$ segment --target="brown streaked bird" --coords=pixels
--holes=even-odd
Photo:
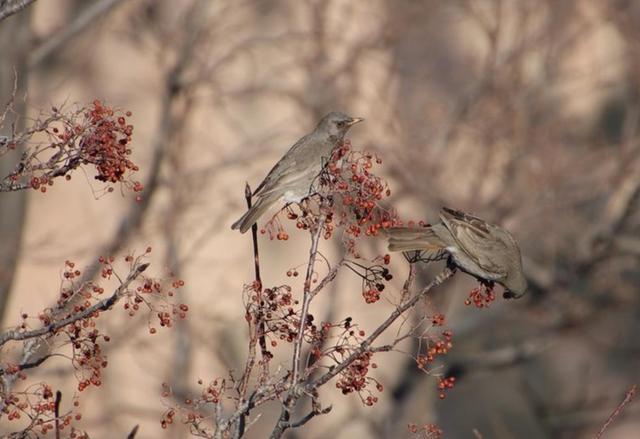
[[[279,202],[284,202],[285,205],[292,203],[298,203],[311,195],[311,186],[330,157],[331,153],[338,143],[342,141],[350,128],[355,124],[364,120],[363,118],[355,118],[341,112],[331,112],[322,118],[314,130],[296,142],[275,165],[251,195],[258,199],[249,210],[237,221],[232,225],[231,229],[239,229],[241,233],[245,233],[270,207]]]
[[[505,298],[519,298],[526,292],[527,284],[523,271],[520,249],[514,237],[505,229],[463,212],[443,207],[440,213],[441,223],[424,227],[407,228],[403,227],[396,227],[386,230],[388,237],[390,251],[423,251],[422,259],[432,261],[446,258],[458,268],[484,282],[501,284],[505,289]]]

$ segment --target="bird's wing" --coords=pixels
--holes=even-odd
[[[506,275],[507,266],[504,260],[506,246],[504,241],[500,239],[495,232],[497,226],[490,224],[479,218],[459,211],[447,208],[443,208],[440,214],[442,220],[461,249],[483,269],[490,273],[500,276]]]
[[[253,192],[253,196],[265,196],[273,191],[274,187],[280,187],[296,180],[296,176],[300,173],[299,169],[300,165],[299,161],[299,156],[303,146],[307,143],[311,135],[308,135],[303,137],[295,143],[273,167],[263,180]]]

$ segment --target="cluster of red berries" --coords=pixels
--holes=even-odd
[[[155,313],[160,327],[164,327],[168,328],[172,327],[176,319],[185,319],[189,310],[188,304],[180,303],[175,303],[167,299],[174,296],[176,290],[184,286],[184,281],[180,280],[175,281],[170,285],[174,288],[167,290],[162,282],[152,279],[144,279],[142,284],[136,288],[135,294],[128,296],[123,308],[128,311],[129,316],[134,317],[143,303],[150,313]],[[154,326],[149,326],[149,334],[156,334],[157,330]],[[152,298],[144,297],[148,295]]]
[[[391,192],[386,182],[380,177],[371,172],[373,165],[382,163],[381,159],[367,152],[352,150],[350,140],[345,140],[343,144],[334,149],[332,156],[321,178],[321,182],[328,190],[329,195],[333,203],[333,211],[331,216],[327,216],[325,238],[329,239],[335,227],[343,227],[345,231],[345,244],[351,253],[358,256],[354,241],[361,236],[375,236],[382,229],[394,226],[399,224],[395,211],[385,209],[379,205],[383,198],[390,196]]]
[[[64,339],[62,345],[67,344],[71,347],[71,361],[78,381],[77,390],[81,392],[92,386],[101,386],[103,370],[109,365],[101,344],[110,341],[110,337],[98,330],[96,322],[102,311],[86,312],[97,303],[106,290],[98,284],[90,282],[79,285],[78,279],[82,273],[76,266],[75,262],[66,260],[62,274],[62,285],[55,309],[48,308],[36,315],[40,325],[47,327],[57,321],[69,319],[83,312],[83,317],[57,329],[49,343]],[[175,318],[185,318],[188,308],[186,304],[174,303],[169,299],[185,284],[182,280],[174,280],[170,289],[165,287],[166,282],[141,277],[141,283],[135,288],[122,292],[123,296],[116,297],[125,300],[124,308],[134,313],[140,303],[146,302],[152,311],[157,313],[161,326],[170,326]],[[40,429],[41,434],[45,434],[53,428],[54,423],[52,413],[54,409],[51,387],[43,383],[35,387],[36,391],[12,393],[4,399],[3,411],[10,420],[20,419],[21,413],[33,420],[32,425]],[[99,261],[102,266],[102,278],[109,278],[115,274],[112,264],[116,259],[112,257],[100,257]],[[26,376],[21,370],[19,365],[10,364],[2,366],[2,372],[25,380]],[[125,261],[129,263],[131,272],[136,272],[140,269],[141,257],[125,256]],[[29,331],[29,314],[23,313],[19,330]],[[71,418],[67,415],[59,417],[60,429],[70,425]],[[71,437],[80,438],[86,437],[83,433],[71,427]],[[80,420],[80,414],[76,413],[73,419]],[[80,406],[77,398],[74,402],[75,407]],[[145,255],[152,250],[148,248]]]
[[[176,405],[170,408],[162,415],[161,422],[161,428],[166,429],[174,422],[179,411],[182,415],[182,422],[186,424],[197,424],[199,433],[208,432],[208,431],[201,421],[210,415],[211,404],[217,404],[221,402],[226,384],[224,380],[214,380],[205,386],[202,379],[198,379],[198,384],[202,389],[200,396],[196,398],[186,398],[184,401],[184,406]],[[162,394],[163,398],[168,398],[172,394],[170,386],[166,383],[162,384],[163,389]],[[213,437],[213,434],[204,436],[205,437]]]
[[[99,341],[110,342],[109,335],[103,335],[96,327],[96,320],[100,313],[96,311],[59,329],[57,335],[64,336],[72,348],[71,360],[76,372],[78,380],[78,390],[82,391],[91,385],[101,386],[101,370],[107,366],[107,360],[103,354]],[[62,276],[63,282],[57,302],[57,311],[66,310],[57,316],[52,309],[46,309],[38,314],[38,319],[43,326],[47,326],[58,320],[63,320],[84,312],[93,305],[104,291],[99,285],[90,283],[83,285],[78,289],[73,281],[81,275],[81,271],[76,268],[74,262],[67,260]],[[26,329],[27,314],[22,314],[23,322],[21,329]]]
[[[200,398],[201,402],[210,403],[216,404],[216,403],[220,402],[222,394],[223,394],[224,382],[219,382],[218,380],[214,380],[205,387],[201,393],[201,397]],[[201,384],[201,380],[199,383]]]
[[[380,299],[380,295],[381,289],[376,287],[372,287],[374,288],[367,288],[363,289],[362,294],[364,299],[367,304],[375,303],[376,302]],[[378,285],[384,287],[383,283]]]
[[[377,364],[372,362],[373,353],[369,352],[365,352],[354,361],[350,365],[344,369],[336,383],[336,387],[341,390],[344,396],[353,392],[357,392],[366,406],[373,406],[379,399],[368,391],[367,387],[370,382],[376,383],[376,388],[380,393],[384,390],[383,386],[373,378],[368,376],[369,370],[377,368]],[[368,392],[368,396],[363,396],[362,392],[366,390]]]
[[[324,357],[328,358],[336,363],[342,361],[352,352],[354,348],[360,345],[365,335],[365,331],[357,329],[357,325],[353,324],[353,319],[348,317],[338,323],[322,322],[317,326],[313,323],[314,319],[312,316],[307,319],[307,328],[305,332],[305,339],[310,345],[310,366],[316,363]],[[335,342],[329,343],[329,339],[335,340]]]
[[[425,354],[418,355],[416,359],[417,364],[420,369],[426,370],[427,366],[435,360],[437,356],[439,356],[447,354],[453,346],[452,342],[453,332],[448,330],[442,332],[442,338],[428,340],[429,345]]]
[[[413,434],[420,435],[421,438],[428,439],[439,439],[443,436],[443,431],[435,424],[431,423],[419,426],[414,423],[409,423],[408,428],[409,432]]]
[[[114,183],[122,181],[126,171],[138,171],[138,166],[127,158],[131,153],[130,143],[133,130],[133,126],[127,123],[126,118],[131,116],[131,112],[126,112],[125,115],[116,115],[113,109],[102,104],[99,100],[95,100],[92,107],[85,112],[86,126],[75,126],[74,133],[81,136],[79,143],[80,149],[80,156],[83,164],[91,164],[95,166],[98,173],[95,178],[100,181]],[[64,137],[69,135],[69,129],[60,135],[64,142],[69,140]]]
[[[3,399],[3,407],[1,413],[6,415],[8,421],[20,421],[24,414],[29,420],[29,426],[21,432],[21,437],[32,437],[29,433],[35,437],[39,437],[38,433],[45,435],[55,429],[56,417],[56,404],[53,391],[50,385],[43,383],[39,383],[32,386],[27,390],[22,392],[14,392]],[[73,422],[81,420],[81,415],[77,410],[80,401],[74,399],[74,409],[60,415],[57,419],[60,432],[70,429],[69,437],[76,439],[83,439],[88,438],[87,434],[73,427]]]
[[[329,322],[321,322],[319,330],[315,325],[311,325],[311,330],[304,334],[309,338],[310,348],[310,359],[309,363],[310,365],[315,363],[323,357],[323,347],[329,336],[331,330],[334,325]]]
[[[175,302],[174,297],[180,288],[184,287],[185,283],[182,279],[175,279],[170,282],[170,288],[168,280],[159,280],[141,276],[141,282],[134,290],[125,297],[123,308],[128,312],[129,317],[134,317],[140,309],[141,305],[148,309],[150,314],[155,313],[161,327],[172,327],[174,322],[177,318],[182,319],[186,319],[189,308],[187,304]],[[113,273],[113,269],[112,264],[116,258],[110,257],[100,257],[99,262],[103,265],[102,276],[109,278]],[[123,258],[129,265],[131,270],[135,270],[140,262],[141,257],[136,258],[132,255],[128,255]],[[156,334],[158,330],[154,327],[149,325],[149,330],[150,334]],[[148,246],[143,256],[150,254],[153,249]]]
[[[29,137],[37,133],[42,133],[48,136],[48,141],[27,151],[16,170],[7,178],[15,185],[23,176],[29,178],[28,186],[43,193],[47,191],[47,187],[53,185],[56,178],[64,176],[67,181],[71,179],[71,172],[83,165],[94,166],[97,172],[96,179],[106,183],[122,183],[136,193],[143,191],[143,184],[128,178],[130,174],[139,170],[138,166],[129,159],[132,152],[131,146],[133,127],[126,119],[131,116],[131,112],[121,112],[105,105],[97,99],[92,104],[70,113],[65,113],[54,107],[51,115],[45,120],[40,122],[24,136]],[[109,186],[107,191],[112,192],[114,187]]]
[[[65,331],[68,336],[73,348],[72,363],[76,370],[76,376],[78,380],[78,391],[83,391],[91,385],[98,387],[102,384],[102,370],[107,367],[108,363],[106,356],[103,353],[99,341],[109,342],[111,338],[107,335],[102,335],[98,329],[87,330],[94,327],[95,323],[93,319],[86,319],[81,322],[76,322],[68,326]]]
[[[53,186],[54,182],[54,178],[49,178],[45,173],[39,177],[35,176],[31,178],[30,183],[31,188],[35,190],[39,190],[44,194],[47,190],[47,186]],[[68,181],[71,178],[70,175],[66,175]]]
[[[446,396],[445,392],[453,388],[456,380],[455,377],[441,377],[438,382],[437,389],[439,393],[438,397],[443,400]]]
[[[110,279],[110,278],[113,273],[113,267],[112,265],[114,261],[115,263],[115,259],[112,255],[108,257],[100,256],[98,261],[102,266],[101,273],[101,277],[104,279]]]
[[[276,239],[280,241],[287,241],[289,238],[289,234],[285,231],[283,226],[278,220],[276,215],[270,220],[266,223],[265,227],[260,229],[260,233],[264,235],[264,234],[268,233],[270,240]]]
[[[435,326],[444,326],[445,322],[445,315],[441,313],[436,313],[431,317],[431,321],[434,327]]]
[[[261,292],[257,285],[248,285],[245,290],[248,297],[245,318],[250,324],[256,324],[263,319],[266,322],[265,335],[273,338],[271,341],[271,347],[277,347],[277,340],[288,342],[293,342],[298,333],[299,321],[299,313],[293,309],[300,302],[292,297],[292,288],[288,285],[284,285],[265,289]],[[310,313],[307,317],[307,323],[310,324],[314,317]]]
[[[495,301],[496,297],[494,293],[494,285],[492,284],[488,285],[482,282],[480,285],[472,290],[469,295],[469,298],[465,300],[465,305],[471,305],[472,303],[478,308],[490,307],[489,306],[491,302]]]
[[[174,421],[176,413],[175,409],[171,408],[164,412],[161,419],[161,427],[164,429],[168,428],[168,426],[174,423]]]
[[[296,228],[303,230],[308,230],[315,226],[318,219],[318,215],[312,213],[311,207],[312,201],[307,199],[298,204],[301,213],[297,213],[291,205],[288,206],[284,209],[288,220],[296,221]],[[275,239],[283,241],[287,241],[289,236],[279,218],[279,215],[275,215],[265,224],[264,228],[260,229],[260,234],[268,234],[271,240]],[[331,212],[326,212],[325,227],[325,235],[327,229],[331,229]]]
[[[362,294],[367,304],[376,303],[380,298],[380,294],[386,288],[384,283],[394,279],[388,268],[382,265],[377,265],[365,266],[352,261],[347,265],[362,278]],[[390,263],[390,255],[385,255],[376,259],[381,259],[386,266]]]

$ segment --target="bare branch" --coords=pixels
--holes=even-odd
[[[134,439],[137,434],[137,433],[139,429],[139,425],[136,425],[127,436],[127,439]]]
[[[75,322],[89,317],[95,313],[107,310],[125,295],[130,284],[143,272],[148,268],[149,264],[145,263],[136,266],[111,296],[98,302],[82,311],[83,312],[76,313],[65,319],[55,321],[50,324],[34,330],[26,331],[13,330],[0,335],[0,346],[11,340],[17,341],[21,340],[25,340],[49,334],[55,333],[58,329]]]
[[[320,410],[315,409],[310,412],[302,418],[300,420],[290,423],[288,427],[292,429],[300,427],[304,425],[316,416],[319,415],[328,414],[332,410],[332,406],[327,407],[327,408]]]
[[[313,297],[311,293],[311,281],[314,271],[315,262],[317,255],[319,241],[322,233],[326,215],[324,211],[326,201],[323,196],[320,208],[321,213],[317,221],[316,229],[312,235],[312,239],[307,267],[303,289],[303,300],[298,331],[294,346],[292,365],[292,375],[291,379],[292,385],[296,385],[300,374],[300,357],[306,324],[307,317],[309,310],[310,303]]]
[[[634,384],[630,389],[626,392],[625,397],[622,402],[618,405],[608,418],[594,437],[594,439],[598,439],[602,438],[605,432],[609,427],[622,412],[629,403],[635,398],[637,391],[637,385]]]
[[[31,4],[35,2],[35,0],[0,0],[0,21],[1,21],[10,16],[17,13]]]
[[[66,26],[60,31],[50,36],[46,37],[43,43],[38,47],[33,50],[29,59],[29,67],[36,67],[45,60],[52,54],[74,37],[82,32],[86,29],[95,21],[109,12],[123,0],[102,0],[92,3],[76,17],[72,23]]]

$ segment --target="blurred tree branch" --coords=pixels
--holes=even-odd
[[[35,2],[35,0],[0,0],[0,21],[1,21],[10,16],[17,13],[31,4]]]
[[[3,22],[0,28],[0,49],[3,59],[0,65],[0,98],[7,101],[1,103],[0,135],[4,134],[6,139],[12,139],[14,133],[24,128],[27,103],[25,101],[28,91],[28,70],[26,64],[26,57],[29,52],[31,33],[30,26],[31,8],[23,13]],[[21,249],[26,215],[27,199],[26,191],[4,194],[0,199],[0,238],[1,242],[0,247],[0,324],[3,322]],[[4,176],[13,171],[20,161],[25,146],[19,143],[11,153],[6,153],[6,145],[0,145],[0,176]]]
[[[637,386],[633,385],[626,393],[624,398],[622,402],[618,405],[605,422],[595,436],[594,439],[598,439],[602,438],[604,434],[609,427],[622,412],[628,404],[630,404],[635,397],[637,392]]]
[[[123,1],[121,0],[97,0],[92,2],[74,18],[72,22],[51,35],[46,36],[40,44],[32,50],[29,56],[28,63],[30,68],[34,68],[38,67],[56,52],[71,40],[86,30],[96,21],[104,17]]]

